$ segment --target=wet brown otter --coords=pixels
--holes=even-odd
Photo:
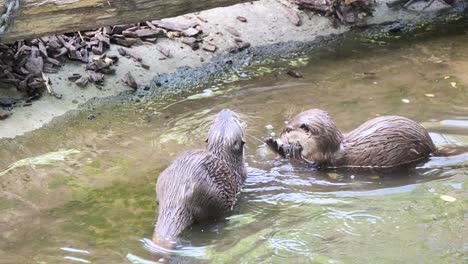
[[[295,158],[314,164],[321,168],[380,168],[385,169],[411,167],[429,158],[431,154],[437,151],[435,146],[426,129],[414,121],[404,117],[396,116],[382,116],[368,121],[349,133],[342,134],[338,129],[328,113],[318,109],[311,109],[297,115],[287,123],[281,134],[279,139],[268,138],[265,141],[270,148],[284,157]]]
[[[222,110],[217,115],[209,130],[206,142],[206,149],[193,151],[182,154],[165,170],[160,174],[156,186],[157,200],[159,204],[159,213],[152,241],[161,246],[161,241],[168,241],[173,239],[177,236],[187,227],[194,223],[217,217],[232,209],[236,201],[236,197],[239,192],[246,178],[246,170],[244,162],[244,130],[237,114],[229,110]]]

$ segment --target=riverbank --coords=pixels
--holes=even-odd
[[[300,45],[290,43],[310,43],[322,45],[332,36],[339,36],[351,30],[348,26],[333,27],[332,21],[328,18],[301,11],[297,13],[301,22],[299,26],[291,20],[290,9],[285,3],[275,0],[263,0],[254,2],[204,11],[196,14],[190,14],[165,20],[182,23],[196,21],[217,49],[214,53],[203,49],[193,50],[179,39],[158,39],[158,45],[148,44],[132,47],[131,51],[142,57],[145,62],[145,68],[132,58],[121,57],[118,62],[115,74],[106,76],[105,82],[97,88],[93,84],[81,89],[67,78],[73,74],[86,75],[84,64],[70,62],[66,64],[56,73],[48,75],[55,93],[62,94],[61,100],[46,93],[30,106],[14,108],[11,116],[0,122],[0,138],[11,138],[38,128],[71,110],[76,109],[93,98],[103,98],[134,90],[126,85],[122,80],[127,73],[131,74],[140,86],[137,92],[142,95],[150,93],[164,93],[171,90],[168,79],[179,76],[179,80],[172,82],[172,86],[177,86],[176,90],[183,91],[189,82],[200,80],[200,78],[186,78],[187,69],[197,69],[201,72],[208,71],[212,75],[225,69],[221,67],[214,67],[225,57],[234,57],[228,52],[238,37],[250,44],[250,49],[256,49],[261,53],[266,53],[270,50],[279,51],[268,54],[273,60],[287,52],[298,50]],[[448,7],[440,3],[435,3],[423,12],[388,9],[384,0],[377,4],[374,16],[367,19],[366,24],[371,25],[401,20],[417,22],[429,18],[434,12]],[[107,53],[116,55],[120,46],[112,45]],[[10,96],[13,92],[2,88],[0,97]],[[170,53],[169,59],[160,52],[161,47]],[[239,61],[229,62],[235,64],[243,61],[242,54],[235,58]],[[162,76],[153,83],[153,76]],[[210,62],[214,57],[218,63]],[[240,15],[245,21],[238,20]]]

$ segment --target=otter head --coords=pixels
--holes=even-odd
[[[329,115],[324,111],[317,109],[312,109],[303,112],[297,115],[287,123],[280,135],[279,139],[275,140],[270,138],[265,141],[274,151],[287,158],[299,159],[314,163],[318,165],[327,165],[332,161],[334,153],[339,150],[343,136]]]
[[[218,113],[211,126],[210,127],[206,143],[207,150],[219,157],[231,161],[235,161],[239,159],[243,162],[243,149],[245,142],[245,134],[243,126],[237,114],[231,110],[225,109]]]

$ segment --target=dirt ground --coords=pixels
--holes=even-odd
[[[169,50],[172,57],[166,58],[158,51],[157,46],[149,44],[131,47],[133,51],[142,56],[144,61],[150,68],[145,70],[136,62],[131,59],[121,57],[116,67],[116,74],[107,76],[104,85],[98,89],[92,84],[82,89],[66,79],[74,73],[86,74],[84,64],[71,62],[63,65],[57,74],[48,74],[55,92],[63,95],[63,99],[58,99],[46,93],[30,106],[13,109],[12,116],[0,122],[0,138],[12,138],[38,128],[49,122],[55,117],[60,116],[70,110],[75,109],[93,97],[108,97],[130,89],[120,80],[128,71],[134,76],[137,83],[144,85],[149,84],[154,75],[175,72],[180,66],[201,67],[215,56],[225,53],[227,49],[233,45],[235,36],[226,29],[231,27],[236,29],[240,34],[241,39],[250,43],[252,47],[269,45],[288,42],[310,42],[320,36],[327,36],[333,34],[341,34],[350,30],[348,26],[333,27],[330,19],[304,12],[298,12],[302,22],[300,26],[294,25],[288,18],[288,5],[287,1],[269,0],[262,0],[228,7],[212,9],[195,14],[190,14],[168,19],[177,22],[198,21],[204,33],[210,34],[212,42],[219,48],[213,53],[201,49],[194,51],[178,39],[158,39],[158,45]],[[378,1],[374,16],[367,19],[367,24],[375,24],[402,19],[411,20],[416,20],[423,14],[446,7],[440,3],[436,3],[423,12],[390,10],[385,4],[388,0]],[[118,46],[113,44],[107,54],[116,55]],[[0,89],[0,97],[12,95],[12,91]],[[242,22],[235,18],[239,16],[245,17],[248,21]],[[417,8],[424,3],[413,6]]]

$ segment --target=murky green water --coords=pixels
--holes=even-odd
[[[154,187],[158,174],[180,153],[203,146],[209,121],[221,108],[229,108],[243,114],[248,126],[246,157],[249,175],[234,212],[226,221],[191,228],[182,235],[175,259],[182,262],[243,263],[466,263],[468,248],[466,220],[468,202],[467,185],[467,168],[457,168],[468,164],[468,155],[448,158],[434,158],[427,164],[403,175],[355,174],[340,172],[315,172],[276,157],[258,140],[279,131],[285,120],[299,111],[314,107],[328,110],[342,131],[349,131],[369,119],[379,115],[403,115],[422,123],[428,128],[437,145],[468,145],[468,35],[464,34],[403,45],[345,52],[326,51],[296,60],[283,68],[306,65],[297,69],[305,75],[304,79],[293,79],[280,70],[261,68],[256,73],[269,73],[258,78],[217,87],[206,87],[213,91],[139,105],[124,105],[98,108],[92,112],[98,117],[90,122],[87,117],[90,112],[83,112],[55,125],[12,140],[0,141],[0,168],[10,168],[0,174],[0,263],[149,263],[154,260],[144,241],[151,236],[156,210]],[[457,201],[448,202],[441,199],[441,195],[453,196]],[[267,124],[275,128],[271,131],[266,129]]]

